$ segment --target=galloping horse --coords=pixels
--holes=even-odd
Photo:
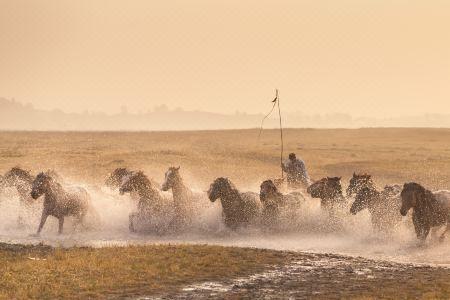
[[[357,192],[354,203],[352,205],[350,211],[351,214],[355,215],[362,210],[367,208],[371,216],[372,227],[382,232],[390,232],[401,220],[401,215],[398,213],[401,205],[400,193],[399,186],[393,185],[395,186],[386,186],[382,192],[378,192],[374,187],[364,187]]]
[[[300,200],[305,200],[302,194],[298,192],[293,192],[289,194],[283,194],[279,191],[275,184],[272,180],[265,180],[260,186],[260,200],[263,206],[262,215],[261,220],[263,224],[267,226],[272,227],[280,222],[283,217],[291,218],[295,218],[295,212],[301,207],[302,201]]]
[[[255,222],[260,217],[262,206],[257,194],[252,192],[240,193],[228,178],[219,177],[211,184],[207,193],[210,200],[213,202],[220,198],[222,206],[224,222],[226,226],[234,230],[240,227],[249,225]]]
[[[34,178],[30,173],[30,172],[25,170],[18,167],[14,167],[4,174],[3,179],[3,184],[4,188],[8,187],[12,187],[16,189],[16,190],[19,195],[19,199],[24,203],[30,203],[32,199],[31,199],[30,195]]]
[[[72,216],[76,218],[77,224],[83,222],[89,207],[90,201],[90,197],[86,190],[80,187],[75,187],[69,190],[67,190],[50,175],[42,172],[34,179],[32,186],[31,197],[36,199],[43,195],[45,195],[41,220],[36,234],[39,235],[49,215],[57,218],[59,222],[59,228],[58,233],[61,234],[63,232],[64,218],[68,216]]]
[[[192,222],[193,212],[193,206],[198,202],[194,194],[189,188],[184,185],[183,180],[181,176],[179,171],[181,167],[170,167],[165,174],[165,179],[162,185],[162,191],[167,191],[171,189],[173,194],[174,214],[174,218],[171,225],[180,228],[183,226],[188,225]]]
[[[144,226],[150,224],[153,218],[163,215],[165,218],[166,211],[163,209],[168,206],[164,199],[160,194],[159,190],[154,187],[148,177],[143,172],[139,171],[140,172],[134,172],[124,180],[119,189],[121,195],[128,193],[136,192],[139,198],[136,212],[131,213],[129,216],[129,228],[132,233],[137,231],[136,227],[141,224]],[[160,230],[162,225],[160,224],[156,224],[156,230]]]
[[[353,194],[357,194],[361,189],[366,187],[370,189],[374,189],[375,187],[374,183],[370,174],[359,174],[353,173],[353,177],[350,180],[349,186],[347,187],[346,192],[347,196],[349,197],[353,195]]]
[[[401,193],[402,203],[400,211],[401,215],[406,216],[411,207],[413,210],[412,218],[418,240],[425,241],[429,233],[431,228],[436,227],[446,226],[445,230],[440,237],[441,242],[445,237],[446,233],[450,230],[450,191],[438,191],[433,193],[416,183],[405,183]]]
[[[126,168],[116,168],[108,177],[105,182],[106,186],[112,189],[119,189],[125,178],[131,175],[133,172],[129,170]]]
[[[314,183],[308,187],[307,191],[313,198],[317,198],[321,199],[321,207],[331,213],[337,208],[344,205],[346,201],[342,194],[341,177],[325,177]]]

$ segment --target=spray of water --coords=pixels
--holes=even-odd
[[[129,214],[136,210],[136,203],[129,195],[121,196],[118,192],[105,187],[97,187],[77,182],[76,185],[83,186],[89,193],[92,199],[92,212],[87,216],[86,228],[73,229],[69,218],[63,235],[57,235],[57,220],[50,216],[41,235],[39,238],[29,236],[36,231],[42,209],[42,200],[38,199],[34,203],[23,204],[14,189],[7,189],[0,194],[0,241],[12,243],[34,243],[43,242],[51,245],[68,247],[85,245],[97,247],[117,245],[156,243],[194,243],[246,247],[255,247],[282,250],[328,253],[335,253],[370,258],[412,263],[450,265],[449,244],[430,240],[425,246],[418,243],[413,232],[410,217],[404,219],[397,230],[391,235],[387,236],[376,233],[372,230],[369,213],[364,211],[355,216],[349,214],[347,208],[341,213],[339,226],[330,223],[327,215],[321,210],[319,200],[306,197],[306,201],[297,211],[286,214],[276,229],[269,230],[256,226],[234,231],[227,229],[222,222],[221,202],[211,203],[204,192],[200,189],[193,191],[200,196],[193,224],[183,232],[159,234],[152,233],[142,234],[129,233]],[[171,192],[163,192],[164,197],[171,199]],[[168,218],[160,222],[169,222]]]

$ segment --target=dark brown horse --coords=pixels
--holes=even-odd
[[[354,215],[367,208],[371,216],[371,221],[374,228],[379,231],[390,233],[401,220],[400,214],[398,213],[401,205],[400,192],[399,186],[386,186],[382,192],[377,191],[373,186],[368,187],[364,187],[357,192],[355,199],[349,212]]]
[[[445,230],[440,237],[441,242],[444,239],[447,232],[450,228],[450,191],[438,191],[433,193],[420,185],[414,182],[405,184],[401,193],[402,203],[400,211],[401,215],[406,216],[409,210],[413,209],[412,218],[418,240],[425,241],[432,227],[437,227],[446,226]]]
[[[346,202],[342,192],[341,177],[325,177],[314,183],[308,187],[307,191],[313,198],[317,198],[321,199],[321,207],[326,210],[330,212],[335,210],[340,207],[345,206]]]
[[[376,188],[373,181],[371,175],[367,174],[358,174],[354,173],[352,179],[351,177],[349,185],[347,188],[346,193],[349,197],[353,195],[353,194],[357,194],[361,189],[366,187],[370,189]]]
[[[228,178],[219,177],[211,184],[207,193],[210,200],[214,203],[217,199],[221,200],[224,222],[226,226],[234,230],[240,227],[244,227],[255,223],[260,216],[262,207],[260,200],[258,198],[258,194],[250,192],[240,193],[236,187],[231,182]]]
[[[68,216],[72,216],[76,218],[78,224],[83,222],[89,207],[90,199],[89,195],[86,190],[80,187],[75,187],[70,189],[66,189],[51,176],[46,173],[40,173],[35,178],[32,185],[31,198],[36,199],[43,195],[44,195],[44,202],[41,220],[36,234],[39,235],[48,217],[49,216],[53,216],[59,220],[59,228],[58,233],[61,234],[63,232],[64,218]]]
[[[276,225],[280,222],[283,217],[291,218],[295,218],[295,213],[301,206],[305,199],[302,194],[298,192],[294,192],[289,194],[282,194],[278,189],[275,184],[272,180],[265,180],[260,186],[260,200],[263,206],[261,221],[265,226],[272,227]]]

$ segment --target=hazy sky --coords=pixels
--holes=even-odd
[[[356,116],[391,116],[435,112],[450,113],[450,1],[354,0],[269,1],[205,0],[122,0],[62,0],[44,1],[0,0],[0,96],[33,103],[35,107],[47,109],[60,108],[66,111],[100,110],[108,112],[118,112],[121,105],[127,105],[130,111],[144,111],[160,104],[176,107],[222,112],[263,112],[268,111],[275,87],[280,88],[283,108],[311,113],[346,112]]]

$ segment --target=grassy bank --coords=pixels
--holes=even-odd
[[[9,299],[40,298],[102,298],[147,295],[164,292],[188,284],[208,280],[222,280],[262,271],[270,266],[289,262],[292,258],[292,254],[265,250],[221,247],[213,246],[173,246],[169,245],[153,246],[140,246],[104,248],[99,249],[85,248],[55,249],[43,246],[22,246],[0,245],[0,298]]]

